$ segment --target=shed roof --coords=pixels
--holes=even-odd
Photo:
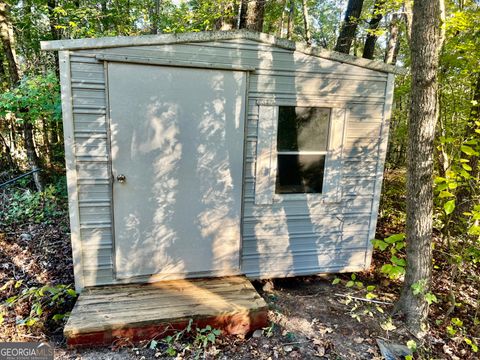
[[[169,34],[134,36],[108,37],[81,39],[48,41],[41,41],[41,50],[76,50],[109,48],[130,46],[163,45],[182,43],[203,42],[242,39],[250,40],[270,45],[289,50],[298,51],[305,54],[317,57],[349,64],[386,73],[404,73],[404,69],[377,61],[360,58],[350,55],[324,49],[320,47],[311,46],[266,34],[242,29],[243,30],[225,31],[211,31]]]

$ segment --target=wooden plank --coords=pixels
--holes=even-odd
[[[139,327],[131,327],[106,331],[95,332],[84,334],[77,334],[66,339],[68,347],[90,346],[109,345],[116,339],[128,339],[135,344],[141,340],[158,338],[160,333],[163,336],[171,335],[176,331],[184,329],[189,323],[190,319],[186,320],[169,323]],[[221,330],[226,334],[236,335],[248,333],[250,331],[264,327],[268,324],[268,313],[264,310],[259,311],[252,311],[248,314],[239,314],[222,316],[218,316],[214,318],[202,318],[193,320],[193,327],[202,328],[208,325]]]
[[[68,345],[73,346],[106,344],[117,336],[125,336],[139,340],[144,336],[162,328],[166,329],[173,324],[178,327],[186,326],[189,320],[219,328],[228,333],[241,331],[248,332],[267,325],[267,305],[246,278],[237,276],[211,279],[165,281],[149,284],[135,284],[88,288],[81,294],[64,329]]]

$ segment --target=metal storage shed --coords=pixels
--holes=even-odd
[[[357,271],[369,267],[378,211],[396,68],[385,64],[306,46],[263,34],[244,31],[232,31],[53,41],[42,43],[42,50],[59,50],[72,244],[76,286],[78,290],[86,286],[243,274],[251,278],[281,277],[329,272]]]

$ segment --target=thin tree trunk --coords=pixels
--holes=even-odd
[[[150,33],[155,35],[159,33],[158,30],[158,23],[160,11],[160,0],[153,0],[153,5],[154,5],[150,10],[150,20],[151,24]]]
[[[290,0],[290,4],[288,16],[287,31],[287,39],[291,40],[292,38],[294,27],[294,22],[295,4],[295,0]]]
[[[100,0],[101,16],[101,28],[103,33],[105,33],[108,29],[108,23],[107,14],[108,16],[107,0]]]
[[[25,150],[26,148],[27,158],[29,165],[32,170],[40,169],[40,161],[36,152],[33,137],[33,125],[29,121],[25,121],[23,129],[24,132]],[[44,186],[42,177],[38,171],[33,174],[33,176],[36,187],[39,192],[43,191]]]
[[[57,19],[55,13],[55,9],[57,5],[56,0],[48,0],[47,2],[50,31],[51,36],[52,40],[59,40],[60,36],[59,32],[56,27],[57,25]],[[58,80],[60,78],[59,67],[59,62],[58,53],[59,52],[55,51],[53,53],[55,61],[55,72],[57,76]]]
[[[277,33],[278,37],[282,37],[284,36],[284,32],[285,14],[286,0],[281,0],[281,5],[282,11]]]
[[[411,54],[412,62],[412,81],[410,118],[408,130],[409,140],[407,155],[408,166],[407,173],[407,218],[406,225],[407,247],[407,263],[405,281],[396,309],[405,315],[406,325],[415,336],[421,337],[425,335],[426,320],[428,316],[428,304],[424,298],[430,289],[432,262],[432,252],[431,248],[432,236],[433,202],[433,193],[432,184],[435,129],[438,115],[437,88],[437,75],[442,34],[441,27],[441,0],[431,1],[415,1],[413,7]],[[414,286],[417,292],[413,292]]]
[[[231,3],[227,3],[223,4],[222,15],[221,17],[217,19],[214,26],[215,30],[220,30],[225,31],[234,29],[236,25],[236,19],[234,15],[234,2],[229,2]]]
[[[8,75],[3,64],[5,59],[4,56],[3,52],[4,51],[0,51],[0,83],[6,82],[7,84],[9,80],[8,78]],[[3,50],[3,46],[2,49]]]
[[[479,127],[476,122],[480,121],[480,73],[478,73],[474,90],[474,94],[470,114],[470,122],[469,120],[470,129],[474,135],[478,138],[480,135],[473,130]],[[470,165],[472,168],[471,176],[478,181],[480,176],[479,156],[473,156],[470,160]]]
[[[311,43],[311,35],[309,21],[308,9],[307,0],[302,0],[303,19],[304,21],[305,39],[306,43],[310,45]]]
[[[343,23],[336,43],[335,50],[336,51],[348,54],[350,51],[351,46],[355,37],[357,27],[359,18],[362,10],[363,4],[363,0],[349,0]]]
[[[46,153],[47,165],[51,165],[52,161],[52,152],[51,143],[50,139],[48,126],[46,121],[43,117],[42,119],[42,123],[43,141],[45,148]]]
[[[3,0],[0,4],[0,35],[5,56],[7,60],[10,78],[11,85],[13,86],[17,84],[20,79],[15,49],[15,44],[12,27],[8,15],[9,7]]]
[[[385,4],[385,0],[376,0],[374,4],[372,15],[371,19],[369,23],[369,30],[366,39],[363,52],[363,58],[372,59],[374,58],[375,47],[378,36],[376,32],[379,26],[383,16],[382,12]]]
[[[404,3],[404,16],[406,27],[406,31],[407,41],[409,45],[411,43],[412,31],[412,17],[413,19],[412,4],[413,0],[405,0]]]
[[[250,30],[261,32],[263,30],[264,14],[265,10],[266,0],[242,0],[241,5],[240,28],[244,28]]]
[[[12,156],[11,155],[11,150],[7,142],[0,132],[0,139],[3,144],[3,146],[5,149],[5,151],[1,153],[3,157],[4,155],[7,161],[9,169],[16,169],[17,167],[13,160]]]
[[[384,62],[388,64],[395,64],[397,59],[398,54],[400,45],[399,28],[398,24],[399,18],[397,14],[393,14],[390,24],[390,34],[385,55]]]

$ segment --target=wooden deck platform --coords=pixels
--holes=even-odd
[[[168,335],[176,330],[185,328],[191,318],[194,325],[202,328],[209,325],[229,334],[245,334],[268,324],[267,313],[267,305],[248,280],[243,277],[226,277],[218,278],[165,281],[148,284],[121,285],[87,288],[81,293],[64,329],[67,343],[70,347],[108,345],[117,339],[127,339],[134,343],[140,341]]]

